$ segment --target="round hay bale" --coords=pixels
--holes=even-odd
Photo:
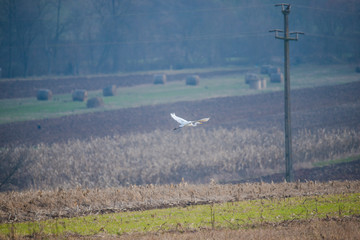
[[[95,98],[90,98],[87,102],[87,108],[95,108],[100,107],[104,105],[103,99],[100,97],[93,97]]]
[[[251,81],[250,80],[249,85],[251,89],[255,89],[257,90],[261,89],[262,85],[262,81],[260,80],[256,80],[258,81]]]
[[[103,89],[103,96],[115,96],[116,94],[116,85],[110,85],[112,86],[108,86],[104,88]]]
[[[157,84],[165,84],[166,82],[166,75],[164,74],[157,74],[155,75],[154,76],[154,82],[152,83]]]
[[[186,85],[189,85],[194,86],[199,85],[200,79],[201,78],[197,75],[191,75],[187,77],[186,80]]]
[[[39,89],[37,92],[37,100],[41,100],[43,101],[50,100],[52,97],[52,91],[48,89]]]
[[[86,101],[88,94],[88,92],[86,90],[82,89],[77,89],[72,92],[72,97],[73,101]]]
[[[268,73],[269,77],[271,74],[277,73],[281,73],[281,69],[278,67],[271,66],[270,68],[269,66]]]
[[[245,75],[245,82],[246,84],[250,84],[250,82],[255,81],[259,81],[260,79],[260,78],[257,74],[253,73],[249,73]]]
[[[272,73],[270,76],[270,82],[275,83],[282,83],[284,82],[284,78],[282,73]]]

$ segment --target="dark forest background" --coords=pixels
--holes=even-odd
[[[273,5],[278,1],[260,0],[82,0],[0,0],[0,64],[2,77],[6,78],[49,75],[73,75],[102,74],[146,70],[173,69],[258,64],[282,61],[283,51],[283,42],[275,39],[269,29],[283,29],[283,16],[280,8]],[[286,1],[293,5],[289,17],[291,31],[301,31],[306,33],[297,43],[291,43],[291,64],[310,63],[358,63],[360,59],[360,0],[303,0],[301,1]]]

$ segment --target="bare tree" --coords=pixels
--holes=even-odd
[[[6,56],[7,62],[7,77],[11,78],[12,77],[13,67],[13,51],[14,39],[13,35],[14,31],[13,27],[14,23],[14,15],[15,11],[14,2],[11,0],[1,0],[0,3],[1,7],[0,9],[1,13],[0,16],[1,20],[0,24],[1,32],[3,33],[1,37],[1,48],[7,50],[7,58]]]
[[[119,57],[120,53],[119,42],[121,42],[122,36],[123,22],[125,15],[130,7],[131,0],[93,0],[92,2],[95,13],[96,18],[99,22],[99,33],[97,41],[101,42],[100,49],[96,66],[96,71],[99,72],[109,71],[113,72],[119,69]]]
[[[42,0],[27,1],[25,0],[13,0],[14,8],[14,26],[16,34],[16,44],[14,47],[18,50],[23,67],[23,74],[25,78],[28,74],[29,61],[30,53],[30,48],[35,39],[38,37],[41,32],[41,19],[46,9],[47,5],[46,1]]]
[[[45,28],[44,26],[44,47],[47,58],[48,59],[47,64],[47,74],[52,74],[53,70],[53,65],[57,63],[56,62],[58,47],[59,40],[61,35],[64,31],[65,26],[61,21],[62,4],[62,0],[54,0],[51,4],[52,9],[54,10],[55,14],[56,17],[54,18],[53,14],[50,10],[50,14],[49,19],[50,25]],[[55,29],[54,31],[51,29]]]
[[[149,1],[145,0],[30,0],[0,0],[0,66],[7,77],[48,74],[88,74],[116,72],[120,70],[156,69],[171,67],[204,67],[227,64],[234,59],[239,59],[239,64],[258,63],[269,61],[281,48],[281,43],[270,49],[266,40],[273,37],[266,31],[279,23],[272,5],[265,0],[236,1],[232,0],[184,0],[180,1],[162,0]],[[299,60],[303,59],[321,62],[334,60],[355,62],[360,59],[359,30],[359,1],[355,0],[342,1],[338,0],[303,0],[301,4],[294,6],[293,29],[301,29],[307,32],[307,39],[293,49],[294,57]]]

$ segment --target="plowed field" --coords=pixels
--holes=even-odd
[[[169,114],[174,112],[189,119],[195,119],[205,116],[211,117],[211,121],[207,123],[206,128],[221,127],[229,128],[233,127],[265,129],[276,127],[282,129],[284,120],[283,99],[283,92],[268,93],[248,96],[215,98],[199,101],[191,101],[143,107],[132,108],[68,116],[57,118],[13,123],[0,125],[0,146],[19,144],[34,145],[42,142],[49,143],[64,141],[71,139],[85,139],[91,137],[104,136],[116,134],[125,134],[135,132],[148,132],[157,129],[170,131],[176,124],[171,118]],[[357,130],[360,126],[360,82],[349,83],[349,84],[293,90],[292,95],[292,126],[296,134],[296,129],[304,129],[345,127]]]

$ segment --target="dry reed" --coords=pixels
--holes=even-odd
[[[218,182],[234,181],[284,171],[283,132],[275,129],[268,132],[246,129],[217,129],[207,130],[200,128],[195,128],[176,133],[157,130],[151,133],[142,133],[123,136],[116,135],[99,138],[93,138],[86,141],[73,140],[66,143],[42,144],[32,147],[21,146],[13,148],[0,148],[0,166],[2,170],[0,174],[0,182],[5,183],[1,187],[1,191],[35,189],[54,189],[60,187],[65,189],[77,187],[88,188],[100,188],[148,184],[164,184],[179,183],[184,179],[191,183],[208,183],[212,179]],[[320,130],[314,131],[301,131],[293,140],[293,148],[295,168],[307,167],[316,162],[360,154],[360,134],[354,130],[343,129],[333,130]]]

